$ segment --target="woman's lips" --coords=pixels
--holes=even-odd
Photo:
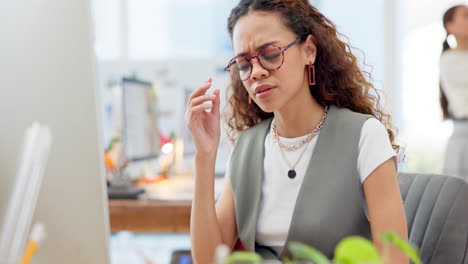
[[[270,87],[268,88],[262,89],[258,92],[255,94],[256,98],[263,99],[271,95],[273,91],[274,87]]]

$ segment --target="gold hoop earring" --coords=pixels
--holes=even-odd
[[[251,104],[252,104],[252,99],[250,95],[248,97],[248,103]]]

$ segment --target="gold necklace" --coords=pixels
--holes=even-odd
[[[290,146],[281,142],[278,135],[276,121],[274,123],[272,127],[273,132],[273,136],[275,140],[281,148],[291,151],[295,150],[301,147],[310,141],[318,132],[321,128],[328,112],[328,106],[325,106],[324,113],[321,120],[315,129],[304,139],[299,143],[295,145]]]
[[[288,172],[288,176],[291,180],[292,179],[296,177],[295,165],[296,166],[302,157],[306,150],[313,137],[317,134],[323,125],[326,116],[328,112],[328,106],[325,106],[324,113],[321,120],[317,126],[313,131],[313,132],[307,135],[307,137],[298,144],[291,146],[285,144],[280,141],[279,136],[277,132],[276,121],[275,122],[272,127],[274,139],[278,144],[279,145],[282,156],[290,168]],[[285,155],[283,149],[290,151],[297,149],[303,146],[304,145],[305,145],[304,149],[297,160],[296,161],[293,166],[290,164]]]
[[[291,166],[291,165],[286,157],[282,148],[280,146],[280,151],[284,159],[289,166],[290,168],[288,172],[288,176],[290,179],[294,179],[296,176],[295,166],[296,166],[302,157],[306,150],[308,146],[311,141],[311,140],[308,142],[307,142],[304,148],[304,149],[297,160],[294,165]]]

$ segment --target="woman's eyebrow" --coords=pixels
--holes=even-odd
[[[256,48],[258,49],[256,49],[257,51],[267,46],[278,43],[278,41],[271,41],[273,42],[269,42],[262,45]],[[247,55],[247,53],[245,52],[241,52],[243,53],[239,53],[234,57],[243,56]]]

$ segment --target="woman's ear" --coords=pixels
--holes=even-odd
[[[317,51],[316,40],[314,36],[309,34],[306,40],[303,45],[305,53],[306,64],[312,63],[313,64],[315,63],[316,55]]]
[[[449,22],[445,24],[445,28],[448,34],[453,34],[453,22]]]

